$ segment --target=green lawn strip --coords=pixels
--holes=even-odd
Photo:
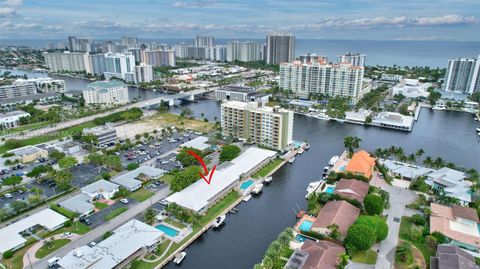
[[[187,227],[183,224],[170,218],[167,218],[163,221],[169,224],[178,228],[183,229]]]
[[[430,257],[435,255],[435,252],[428,249],[426,245],[423,243],[410,240],[409,236],[410,232],[414,230],[419,230],[420,232],[423,228],[416,225],[411,222],[409,217],[402,217],[401,219],[399,235],[400,239],[410,242],[413,245],[419,249],[423,256],[426,262],[427,266],[428,269],[429,267],[428,261],[430,261]]]
[[[78,222],[75,222],[71,225],[67,227],[63,227],[55,231],[42,233],[41,236],[43,238],[49,237],[55,235],[62,234],[66,232],[69,232],[81,235],[88,233],[91,229],[90,227],[82,223],[77,221]]]
[[[109,205],[105,203],[103,203],[96,201],[98,202],[94,202],[95,207],[99,210],[102,210],[108,207]]]
[[[105,216],[105,220],[108,221],[114,218],[128,210],[128,208],[126,207],[121,207],[116,209],[115,209],[110,212],[110,213]]]
[[[157,255],[160,256],[164,253],[171,241],[170,240],[166,240],[163,242],[157,247],[156,252]]]
[[[25,246],[18,250],[14,252],[14,256],[8,259],[2,259],[1,263],[6,266],[7,269],[23,269],[23,257],[28,249],[35,243],[37,242],[37,240],[31,237],[29,238],[28,238],[26,243]]]
[[[279,166],[283,161],[282,159],[275,159],[275,160],[271,162],[263,167],[253,175],[253,178],[260,178],[264,177],[269,174],[272,170]]]
[[[369,251],[358,252],[350,258],[354,262],[366,264],[376,264],[377,254],[376,252],[372,250],[367,250]]]
[[[40,143],[44,143],[49,141],[73,135],[74,133],[81,132],[85,128],[89,128],[94,127],[97,125],[92,121],[88,122],[67,128],[56,131],[55,134],[50,134],[39,136],[34,137],[19,141],[19,147],[30,145],[35,145]],[[1,145],[0,148],[0,154],[12,149],[14,149],[5,145]]]
[[[239,193],[235,191],[232,191],[228,194],[208,210],[206,214],[200,218],[199,222],[201,225],[205,225],[211,221],[215,218],[223,211],[235,201],[240,197]]]
[[[169,185],[170,185],[173,179],[174,179],[174,175],[170,174],[167,174],[163,175],[160,179],[160,180]]]
[[[56,239],[58,240],[54,240],[51,242],[51,246],[47,247],[47,245],[43,245],[43,246],[39,248],[35,254],[35,257],[39,259],[43,258],[55,251],[66,245],[70,243],[72,241],[69,239]]]
[[[36,122],[38,123],[34,123],[26,125],[25,125],[10,129],[9,130],[10,133],[17,133],[21,132],[34,130],[45,127],[46,126],[50,124],[49,122]]]
[[[154,193],[148,190],[142,188],[136,191],[129,194],[128,197],[129,198],[136,200],[138,202],[142,202],[154,195]]]

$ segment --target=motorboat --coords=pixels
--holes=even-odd
[[[323,176],[326,176],[328,174],[330,167],[326,166],[325,168],[324,166],[323,172]]]
[[[248,202],[252,197],[250,194],[246,196],[242,199],[244,202]]]
[[[304,145],[306,146],[305,147],[304,146],[305,150],[307,150],[311,147],[310,146],[308,143]]]
[[[304,150],[305,149],[301,148],[298,150],[298,154],[303,154],[304,152]]]
[[[270,184],[271,183],[273,179],[272,176],[268,176],[270,177],[266,177],[264,180],[265,185],[266,184]]]
[[[328,165],[330,166],[332,166],[338,161],[339,157],[340,156],[334,156],[329,160]]]
[[[217,217],[213,224],[212,223],[213,229],[216,229],[223,225],[225,223],[226,215],[222,215],[218,217]]]
[[[290,163],[294,163],[295,159],[295,157],[290,158],[288,161]]]
[[[311,194],[316,192],[319,187],[321,186],[322,182],[323,181],[317,181],[309,183],[309,184],[307,188],[307,193],[305,197],[307,200]]]
[[[186,256],[187,255],[185,251],[183,251],[181,252],[176,254],[174,259],[174,263],[178,265],[183,261]]]
[[[480,128],[476,128],[476,131],[479,132],[480,132]]]
[[[255,195],[259,195],[262,191],[264,185],[261,183],[257,183],[254,187],[252,191],[252,194]]]

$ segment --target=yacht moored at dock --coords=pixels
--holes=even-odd
[[[288,161],[290,163],[294,163],[295,159],[295,157],[290,158]]]
[[[340,156],[334,156],[329,160],[328,165],[330,166],[332,166],[338,161],[339,157]]]
[[[304,150],[305,149],[301,148],[298,150],[298,154],[303,154],[304,152]]]
[[[323,181],[320,181],[310,182],[307,188],[307,193],[305,197],[307,199],[313,193],[317,192],[318,188],[321,186],[322,182]]]
[[[304,148],[306,149],[304,150],[308,150],[310,148],[310,144],[306,143]]]
[[[254,187],[253,191],[252,189],[252,194],[254,195],[258,195],[262,192],[263,186],[263,184],[261,183],[257,183]]]
[[[225,223],[226,215],[220,215],[222,216],[217,217],[215,221],[212,225],[213,229],[216,229],[223,225]]]
[[[271,183],[273,179],[272,176],[269,176],[264,179],[264,183],[267,185]]]
[[[183,251],[181,252],[176,254],[175,256],[174,263],[178,265],[183,261],[186,256],[187,255],[185,251]]]
[[[242,199],[244,202],[248,202],[252,197],[250,194],[246,196]]]

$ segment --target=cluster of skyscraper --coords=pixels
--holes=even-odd
[[[476,58],[461,58],[449,60],[445,79],[444,88],[447,91],[457,92],[470,95],[476,92],[480,92],[480,55]]]

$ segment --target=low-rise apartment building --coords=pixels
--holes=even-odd
[[[113,80],[111,81],[99,81],[88,84],[86,89],[82,91],[83,96],[86,105],[98,104],[105,105],[118,105],[125,104],[129,102],[128,91],[127,85],[119,81]]]
[[[18,126],[21,118],[24,117],[29,117],[30,115],[29,113],[19,110],[15,111],[13,111],[5,113],[0,114],[0,129],[7,129],[14,128]]]

